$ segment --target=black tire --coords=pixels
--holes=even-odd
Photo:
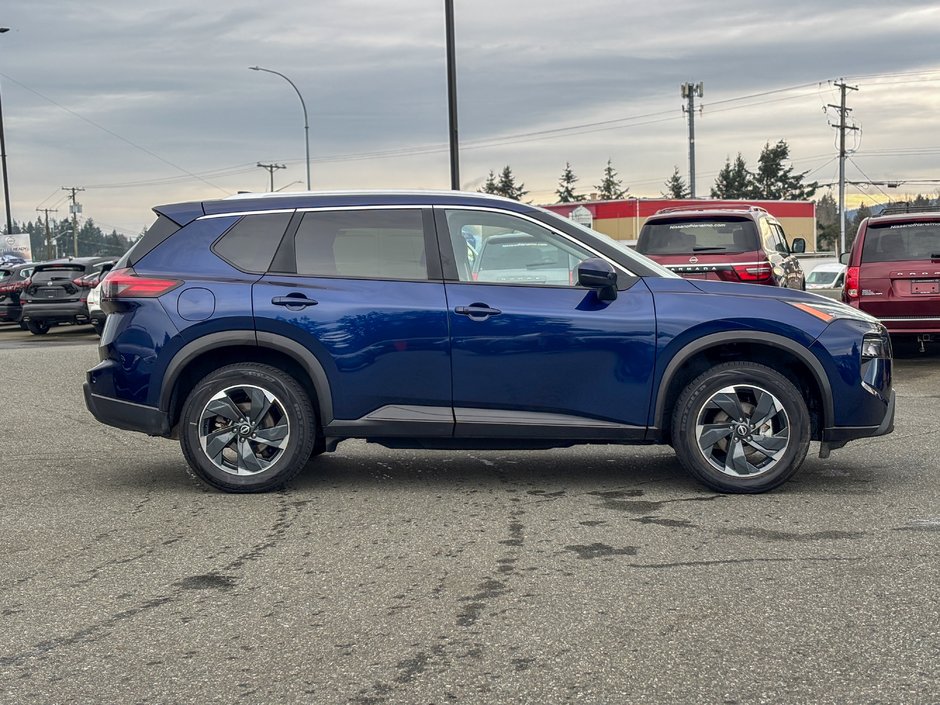
[[[104,323],[103,321],[96,320],[92,320],[91,325],[99,338],[101,337],[103,331]]]
[[[294,378],[275,367],[258,363],[240,363],[224,367],[204,377],[191,391],[182,409],[179,433],[181,447],[192,475],[211,486],[224,491],[241,493],[264,492],[280,488],[296,476],[310,459],[316,437],[317,419],[308,394]],[[269,446],[256,437],[266,433],[273,442]]]
[[[18,324],[21,330],[28,330],[28,327],[26,322],[20,321]]]
[[[35,335],[44,335],[48,333],[50,326],[48,322],[40,320],[39,321],[31,320],[25,324],[30,332]]]
[[[678,397],[672,419],[672,442],[680,462],[699,481],[716,490],[727,493],[758,493],[770,490],[784,483],[799,469],[807,454],[811,433],[809,413],[803,396],[790,380],[774,370],[758,363],[740,361],[726,363],[713,367],[691,382]]]

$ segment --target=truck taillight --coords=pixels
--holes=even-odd
[[[742,282],[759,283],[768,282],[772,277],[772,266],[768,263],[762,263],[754,265],[734,265],[733,269]]]
[[[857,299],[860,297],[859,290],[860,268],[857,266],[851,266],[846,269],[845,290],[846,299]]]
[[[111,301],[120,299],[141,298],[153,298],[158,297],[180,286],[183,282],[179,280],[144,276],[139,275],[131,268],[111,270],[101,284],[101,301]]]

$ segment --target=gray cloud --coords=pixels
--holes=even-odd
[[[441,145],[447,140],[442,3],[430,0],[251,3],[170,1],[148,8],[115,0],[83,4],[64,0],[42,0],[9,8],[2,21],[14,29],[0,38],[0,72],[20,83],[1,78],[15,218],[30,219],[37,204],[61,184],[113,184],[181,177],[173,184],[88,190],[85,214],[135,232],[148,221],[152,204],[177,198],[215,197],[223,193],[36,96],[30,88],[188,171],[201,173],[241,165],[243,174],[205,176],[224,190],[265,187],[266,173],[250,166],[259,160],[287,161],[282,183],[303,177],[301,108],[289,86],[277,77],[246,70],[255,63],[289,74],[305,95],[310,113],[312,153],[318,157]],[[656,194],[674,165],[686,169],[685,125],[680,110],[679,83],[690,80],[706,82],[705,112],[699,124],[699,189],[704,190],[727,155],[742,151],[752,163],[765,140],[790,139],[793,157],[815,167],[832,151],[832,136],[821,107],[834,96],[828,85],[777,96],[788,100],[760,105],[716,104],[723,99],[838,77],[928,71],[921,78],[940,79],[934,47],[940,12],[933,2],[855,2],[849,7],[830,7],[806,0],[639,3],[585,0],[574,5],[458,0],[456,7],[461,138],[469,147],[462,155],[462,175],[468,183],[509,162],[538,199],[548,199],[565,160],[572,162],[584,185],[597,181],[608,156],[637,193]],[[885,149],[937,144],[929,123],[937,107],[932,83],[904,85],[899,78],[859,78],[862,90],[851,98],[865,129],[865,144]],[[315,183],[322,187],[447,187],[447,151],[435,153],[315,164]],[[660,116],[612,129],[473,149],[473,141],[650,113]],[[916,157],[872,160],[865,172],[927,177],[931,165]]]

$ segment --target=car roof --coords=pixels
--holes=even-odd
[[[754,206],[745,208],[725,207],[687,207],[662,209],[648,218],[647,223],[651,220],[672,219],[704,219],[719,216],[725,217],[730,216],[751,220],[762,217],[774,218],[769,212],[762,208]]]
[[[925,220],[940,220],[940,211],[925,211],[921,212],[901,213],[895,213],[887,215],[874,215],[870,217],[870,221],[874,221],[878,225],[890,223],[919,222]]]

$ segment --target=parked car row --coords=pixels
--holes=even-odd
[[[93,313],[88,304],[89,295],[98,285],[103,275],[107,273],[115,262],[115,258],[95,257],[75,258],[71,257],[38,263],[30,263],[0,267],[0,321],[15,322],[35,335],[45,335],[52,326],[68,324],[91,324],[99,335],[103,326],[104,317],[99,308],[97,313]]]

